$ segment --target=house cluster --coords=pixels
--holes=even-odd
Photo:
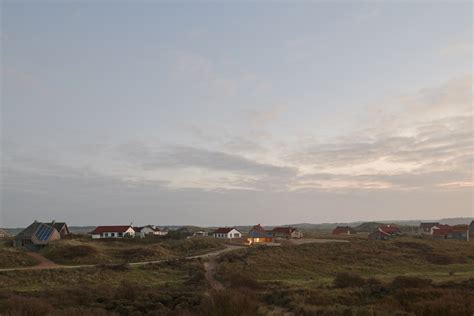
[[[225,227],[219,228],[210,234],[215,238],[224,239],[243,239],[244,243],[249,245],[256,244],[260,244],[273,243],[277,239],[282,239],[303,238],[303,233],[299,230],[292,227],[276,227],[270,230],[266,230],[259,224],[252,227],[247,234],[243,234],[241,231],[234,227]]]
[[[337,227],[333,229],[332,234],[335,235],[352,235],[357,233],[358,232],[354,229],[348,226],[337,226]]]
[[[14,237],[14,246],[19,247],[24,247],[29,249],[34,250],[40,249],[49,243],[49,242],[63,238],[69,234],[69,228],[65,222],[57,222],[53,220],[52,222],[40,222],[35,220],[34,222],[27,227]]]
[[[441,224],[437,222],[421,223],[419,227],[419,232],[424,235],[431,235],[433,239],[440,239],[442,240],[447,239],[451,239],[469,241],[470,234],[474,234],[474,221],[472,221],[470,225],[458,225],[450,226],[452,225]]]
[[[128,225],[108,226],[99,226],[94,229],[90,234],[92,239],[115,238],[130,238],[137,237],[144,238],[149,235],[163,236],[167,235],[167,231],[159,229],[158,227],[152,225],[148,225],[140,227],[136,227],[132,224]]]
[[[400,228],[396,225],[392,224],[388,224],[386,225],[381,225],[376,228],[373,232],[369,234],[369,240],[386,240],[396,236],[400,236],[401,232]]]

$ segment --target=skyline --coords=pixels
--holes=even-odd
[[[2,111],[2,193],[0,228],[27,225],[33,220],[57,219],[84,225],[128,223],[167,225],[174,224],[219,225],[349,222],[363,220],[430,219],[473,216],[473,167],[472,3],[325,3],[199,3],[72,3],[74,4],[2,2]]]

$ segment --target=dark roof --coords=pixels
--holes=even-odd
[[[272,232],[277,233],[291,234],[292,232],[296,230],[296,228],[290,227],[276,227],[274,228],[273,228]]]
[[[54,221],[50,223],[44,223],[53,227],[59,232],[60,232],[63,227],[66,226],[67,229],[67,226],[65,222],[56,222]]]
[[[212,233],[226,234],[233,230],[234,229],[236,228],[233,227],[226,227],[222,228],[219,228]],[[238,231],[237,228],[236,230]]]
[[[18,234],[17,234],[15,238],[20,239],[30,239],[34,236],[41,242],[47,241],[56,230],[57,233],[57,230],[52,226],[48,224],[35,221],[22,231]]]
[[[127,231],[131,226],[132,225],[120,225],[118,226],[100,226],[96,227],[94,231],[91,232],[91,234],[99,234],[107,232],[117,232],[122,233]]]
[[[348,230],[351,233],[355,233],[356,231],[352,228],[348,226],[338,226],[331,232],[334,234],[347,234]]]
[[[35,221],[15,236],[18,238],[26,239],[27,238],[31,238],[37,230],[40,225],[42,225],[42,223]]]
[[[427,222],[423,223],[420,223],[420,228],[428,228],[430,229],[431,227],[439,225],[439,222]]]
[[[258,238],[271,238],[273,237],[272,233],[268,232],[262,228],[260,224],[253,226],[253,228],[249,231],[248,235],[249,237]]]

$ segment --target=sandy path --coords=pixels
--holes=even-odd
[[[211,260],[204,263],[205,277],[209,284],[211,288],[218,291],[226,289],[222,283],[215,279],[216,268],[216,264],[215,260]]]
[[[75,269],[95,267],[95,264],[79,265],[60,265],[53,262],[43,256],[39,253],[31,252],[27,252],[28,255],[34,258],[40,262],[38,265],[29,267],[9,268],[0,269],[0,272],[17,271],[31,270],[54,269]],[[192,256],[181,258],[176,258],[161,260],[148,261],[140,262],[128,263],[128,265],[133,266],[138,266],[156,263],[160,263],[179,260],[185,259],[186,260],[201,258],[212,258],[217,256],[223,253],[243,248],[246,247],[236,246],[226,246],[226,248],[218,250],[214,250],[208,253]]]

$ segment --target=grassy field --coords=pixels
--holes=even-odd
[[[29,256],[23,251],[17,249],[11,246],[12,241],[9,239],[0,241],[0,269],[3,268],[23,267],[32,266],[38,264],[37,260]]]
[[[170,240],[143,240],[95,241],[78,238],[57,242],[42,252],[50,258],[65,264],[92,263],[105,258],[114,263],[79,269],[41,270],[0,272],[0,314],[15,315],[228,315],[471,315],[474,310],[474,244],[455,241],[438,241],[409,237],[402,237],[387,241],[373,242],[357,237],[347,237],[348,243],[324,243],[296,245],[285,244],[280,247],[251,247],[226,253],[217,258],[217,277],[227,288],[222,291],[211,291],[205,278],[202,259],[168,261],[158,264],[130,267],[126,262],[136,261],[138,249],[154,249],[154,254],[143,258],[180,257],[222,247],[222,243],[209,238]],[[78,251],[79,247],[93,247],[94,251],[83,251],[86,255],[67,255]],[[123,253],[133,254],[128,259]]]
[[[168,239],[159,237],[112,240],[111,239],[99,240],[92,240],[86,237],[76,237],[74,238],[64,239],[53,242],[47,247],[42,250],[42,254],[47,258],[58,264],[69,265],[94,264],[107,263],[127,263],[144,261],[161,260],[173,258],[178,258],[208,252],[212,250],[222,249],[224,245],[221,241],[211,238]]]

